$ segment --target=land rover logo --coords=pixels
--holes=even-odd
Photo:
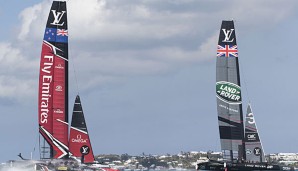
[[[241,88],[237,85],[236,84],[224,81],[221,81],[216,83],[216,89],[217,97],[221,100],[230,104],[241,104]]]

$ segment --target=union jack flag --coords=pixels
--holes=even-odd
[[[68,30],[62,29],[57,29],[57,35],[62,36],[68,36]]]
[[[224,46],[218,45],[217,48],[217,57],[238,57],[238,54],[237,45],[222,45]]]

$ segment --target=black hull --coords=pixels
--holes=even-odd
[[[294,170],[293,168],[285,166],[280,166],[275,164],[261,163],[227,163],[225,168],[224,166],[224,163],[214,162],[205,162],[207,163],[202,163],[198,164],[198,170],[207,170],[226,171],[254,171],[269,170],[267,171],[274,170]]]

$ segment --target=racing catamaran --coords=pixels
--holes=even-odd
[[[46,26],[42,47],[40,67],[39,86],[39,102],[38,100],[39,111],[38,115],[39,119],[39,132],[42,137],[40,145],[41,145],[41,159],[65,159],[70,157],[81,157],[83,156],[86,162],[94,162],[94,158],[83,112],[80,98],[78,95],[75,101],[72,119],[72,123],[70,129],[70,137],[68,133],[69,126],[68,117],[68,37],[67,22],[66,1],[53,1]]]
[[[219,129],[221,146],[223,154],[224,161],[212,161],[210,160],[206,162],[198,163],[197,168],[199,170],[220,170],[224,171],[229,170],[241,171],[264,170],[290,170],[290,168],[264,162],[264,154],[257,131],[250,105],[248,107],[248,113],[246,119],[247,123],[244,131],[243,119],[242,102],[241,87],[240,82],[238,49],[237,45],[234,25],[234,21],[222,21],[217,48],[216,77],[216,87],[217,105]]]
[[[0,167],[0,170],[14,169],[47,170],[98,170],[99,168],[92,165],[86,165],[86,163],[96,163],[94,157],[81,104],[80,96],[76,96],[73,113],[72,122],[69,135],[68,105],[68,28],[66,2],[62,0],[53,1],[48,17],[43,39],[40,64],[39,77],[38,102],[38,119],[40,136],[39,141],[40,160],[29,160],[25,159],[19,154],[21,161],[10,161]]]

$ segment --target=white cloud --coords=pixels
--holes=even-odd
[[[38,74],[33,74],[34,70],[36,67],[36,61],[32,61],[28,60],[24,57],[19,49],[12,47],[12,45],[8,43],[0,43],[0,73],[1,71],[0,78],[0,98],[13,98],[21,101],[25,98],[34,94],[34,89],[36,89],[37,82],[35,82],[36,78],[32,77]]]
[[[101,1],[94,0],[82,4],[81,1],[72,1],[69,5],[69,13],[74,15],[69,15],[69,21],[72,28],[71,33],[74,37],[74,39],[84,40],[109,41],[118,41],[124,39],[130,42],[131,41],[149,39],[164,39],[187,31],[187,23],[175,22],[184,20],[190,17],[191,14],[177,14],[166,11],[156,11],[147,7],[143,4],[139,3],[123,6],[119,6],[108,1]],[[80,9],[89,9],[84,11]]]
[[[121,80],[126,77],[133,76],[140,76],[166,73],[207,60],[212,60],[214,56],[219,27],[222,19],[234,19],[247,27],[247,31],[256,30],[260,27],[267,28],[272,26],[293,13],[298,3],[285,3],[281,1],[247,1],[243,2],[229,1],[221,8],[217,6],[219,1],[205,2],[192,0],[184,1],[179,0],[173,1],[150,1],[146,0],[134,1],[94,0],[88,0],[88,3],[78,0],[70,0],[68,4],[68,8],[70,52],[70,60],[75,59],[77,70],[87,76],[82,76],[85,88],[94,87],[98,85],[113,81]],[[18,40],[14,47],[10,44],[1,43],[1,53],[6,55],[0,57],[2,68],[8,65],[16,66],[8,69],[9,73],[1,77],[3,90],[0,94],[8,96],[17,91],[21,92],[34,84],[33,80],[37,80],[39,55],[45,26],[50,7],[51,1],[46,0],[40,3],[25,9],[20,13],[21,25]],[[26,80],[19,76],[19,70],[23,70]],[[4,80],[11,80],[7,82],[8,86],[3,85]],[[26,85],[21,87],[18,81]],[[283,9],[279,9],[282,4]]]
[[[43,34],[47,20],[51,5],[51,1],[43,1],[43,2],[27,8],[22,11],[19,15],[19,17],[21,20],[21,25],[18,37],[19,41],[22,41],[22,43],[35,40],[40,40]]]
[[[295,10],[298,6],[298,2],[290,0],[285,3],[285,1],[280,0],[274,1],[266,0],[262,1],[254,0],[252,1],[236,1],[228,12],[230,13],[228,16],[244,23],[247,27],[256,28],[263,29],[261,28],[267,29],[271,27],[280,22],[288,16],[295,12]]]
[[[0,62],[2,66],[0,70],[4,73],[15,74],[15,71],[18,71],[22,73],[29,71],[33,69],[33,67],[36,67],[36,61],[31,61],[25,58],[27,57],[23,56],[23,52],[21,51],[25,50],[18,47],[14,47],[11,43],[0,43]]]
[[[282,1],[244,1],[246,2],[233,1],[225,4],[225,8],[217,8],[217,1],[206,3],[191,0],[187,1],[149,1],[143,0],[130,2],[130,1],[89,0],[87,3],[77,0],[68,1],[68,9],[69,29],[71,40],[100,42],[107,41],[111,41],[115,43],[118,41],[135,42],[148,40],[153,41],[164,40],[179,36],[190,36],[192,32],[196,32],[198,37],[207,37],[203,35],[207,31],[213,31],[218,29],[220,24],[218,19],[234,19],[248,23],[250,27],[254,27],[264,21],[268,24],[278,22],[292,13],[297,5],[297,3],[285,3]],[[22,28],[19,37],[22,38],[32,36],[31,30],[43,32],[50,6],[50,1],[43,2],[23,10],[20,16],[22,19]],[[266,25],[261,25],[258,27],[266,27]],[[279,9],[282,4],[283,8]],[[202,39],[201,43],[206,40]]]

